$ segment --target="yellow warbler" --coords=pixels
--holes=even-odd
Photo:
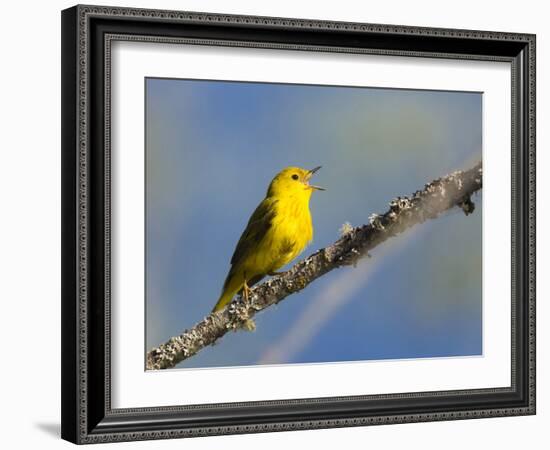
[[[247,302],[249,288],[267,275],[277,275],[276,271],[299,255],[312,239],[313,233],[309,202],[313,190],[324,190],[321,187],[309,184],[310,178],[320,167],[309,170],[296,167],[287,167],[275,176],[269,185],[266,196],[253,213],[239,240],[231,260],[231,267],[224,283],[221,295],[213,310],[217,311],[223,309],[231,300],[241,289]]]

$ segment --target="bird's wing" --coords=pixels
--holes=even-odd
[[[261,202],[255,210],[250,218],[248,223],[237,244],[231,260],[231,265],[235,265],[249,254],[250,251],[257,247],[259,243],[269,230],[272,225],[272,221],[275,214],[274,208],[277,200],[268,197]]]

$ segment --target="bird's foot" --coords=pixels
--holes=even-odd
[[[250,292],[251,290],[246,281],[244,281],[242,295],[245,307],[243,316],[242,317],[242,328],[248,331],[255,331],[256,327],[255,323],[249,316],[249,308],[251,307],[250,296]]]
[[[248,306],[250,306],[250,288],[246,282],[246,280],[243,285],[243,291],[242,291],[244,303]]]

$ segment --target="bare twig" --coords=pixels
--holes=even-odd
[[[248,305],[241,299],[235,301],[219,312],[212,313],[196,325],[148,352],[146,360],[146,366],[148,370],[171,368],[182,361],[189,358],[205,347],[211,345],[231,330],[250,329],[254,315],[294,293],[299,292],[316,279],[334,269],[344,266],[355,265],[360,258],[367,256],[369,251],[381,243],[415,225],[437,217],[442,213],[455,206],[460,207],[466,215],[471,214],[475,206],[471,199],[471,195],[482,188],[482,166],[480,162],[468,170],[455,172],[426,184],[422,190],[417,191],[409,197],[398,197],[390,202],[388,211],[381,215],[374,214],[369,217],[369,223],[355,228],[348,225],[342,228],[342,236],[331,245],[314,253],[307,258],[299,262],[283,275],[272,278],[252,288]]]

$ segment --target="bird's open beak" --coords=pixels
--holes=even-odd
[[[319,166],[315,167],[315,168],[308,171],[310,177],[320,169],[322,168],[322,166]]]
[[[309,180],[313,174],[314,174],[323,166],[318,166],[308,171],[307,178],[307,180]],[[322,187],[318,186],[309,184],[308,187],[314,190],[326,190]]]

